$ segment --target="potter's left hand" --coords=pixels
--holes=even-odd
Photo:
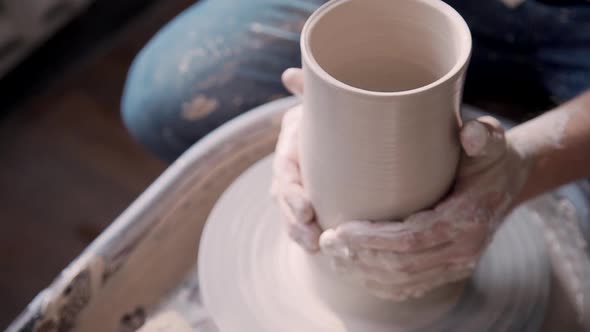
[[[462,279],[471,275],[475,266],[497,228],[513,206],[528,197],[568,180],[568,177],[551,177],[571,155],[579,156],[579,150],[590,137],[590,127],[581,126],[571,133],[555,123],[568,123],[568,117],[580,117],[582,121],[572,123],[588,123],[583,113],[570,111],[579,109],[590,99],[588,95],[533,121],[515,128],[506,134],[495,119],[486,117],[465,124],[459,133],[463,151],[455,185],[451,194],[431,210],[421,211],[400,222],[349,221],[322,233],[314,218],[313,208],[301,185],[296,142],[301,109],[291,109],[284,118],[274,162],[273,195],[277,200],[291,237],[309,251],[319,251],[332,259],[336,268],[343,270],[343,275],[351,275],[378,297],[397,300],[418,296],[443,284]],[[293,92],[299,94],[303,92],[301,72],[291,69],[284,74],[285,85]],[[557,155],[551,159],[543,159],[538,156]]]
[[[309,252],[317,252],[319,248],[319,238],[321,234],[321,229],[315,221],[315,216],[313,208],[303,189],[299,168],[299,160],[297,144],[301,114],[301,106],[297,106],[287,111],[283,118],[281,130],[275,150],[275,155],[273,161],[273,176],[271,190],[271,194],[277,203],[281,211],[281,216],[287,228],[290,238],[296,242]],[[286,88],[295,95],[300,96],[303,92],[303,81],[300,69],[291,68],[284,72],[282,79]]]

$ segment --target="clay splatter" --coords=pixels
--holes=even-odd
[[[193,121],[204,117],[216,110],[218,108],[219,104],[218,100],[207,97],[203,95],[199,95],[191,101],[187,102],[182,105],[182,117],[187,120]]]
[[[238,67],[239,63],[236,61],[231,61],[224,64],[223,69],[219,72],[218,72],[213,75],[208,77],[197,84],[197,89],[204,90],[209,89],[213,87],[220,86],[228,82],[235,77],[235,73]]]
[[[251,31],[257,34],[263,34],[268,35],[274,37],[278,39],[283,39],[298,42],[300,37],[298,33],[295,33],[283,30],[279,28],[274,27],[255,22],[250,27]]]
[[[181,74],[185,74],[188,73],[191,63],[195,58],[205,56],[205,51],[202,49],[194,49],[184,55],[180,60],[178,69]]]

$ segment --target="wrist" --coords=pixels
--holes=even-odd
[[[530,141],[522,131],[518,131],[518,127],[506,133],[507,141],[509,145],[509,149],[512,153],[513,162],[510,164],[514,165],[510,171],[514,174],[515,181],[513,181],[513,197],[511,209],[532,198],[535,194],[536,181],[538,167],[541,163],[542,158],[538,150],[533,148]]]

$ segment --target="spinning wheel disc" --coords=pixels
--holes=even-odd
[[[525,205],[512,213],[498,232],[480,263],[474,276],[467,284],[454,306],[441,311],[439,317],[421,317],[421,312],[383,302],[374,307],[360,305],[360,310],[353,314],[331,306],[316,291],[310,260],[317,259],[307,254],[289,239],[279,218],[278,210],[269,194],[271,171],[271,156],[256,163],[245,172],[227,189],[210,214],[202,236],[199,254],[199,276],[204,302],[222,332],[242,331],[273,332],[330,331],[339,332],[452,331],[538,331],[541,325],[550,293],[550,267],[542,234],[534,222],[534,211]],[[416,317],[421,326],[415,326]]]

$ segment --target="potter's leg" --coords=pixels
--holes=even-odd
[[[281,72],[288,67],[300,66],[299,32],[309,14],[321,4],[324,0],[201,0],[172,21],[155,36],[134,60],[128,76],[122,103],[123,118],[132,135],[140,142],[164,160],[172,161],[196,141],[226,121],[253,107],[287,94],[280,81]]]
[[[557,7],[547,6],[533,2],[528,6],[531,24],[536,30],[530,32],[534,37],[535,52],[535,65],[544,85],[557,101],[561,101],[571,98],[590,88],[590,3],[586,1],[586,5]]]
[[[546,92],[556,101],[568,99],[590,87],[590,10],[590,5],[581,1],[566,1],[577,5],[550,5],[546,3],[567,3],[563,1],[543,1],[527,0],[514,8],[505,4],[515,1],[490,0],[481,1],[459,0],[445,0],[465,17],[472,31],[474,42],[472,62],[469,70],[467,90],[488,94],[492,88],[496,93],[509,92],[513,90],[525,89],[530,86],[536,86]]]

